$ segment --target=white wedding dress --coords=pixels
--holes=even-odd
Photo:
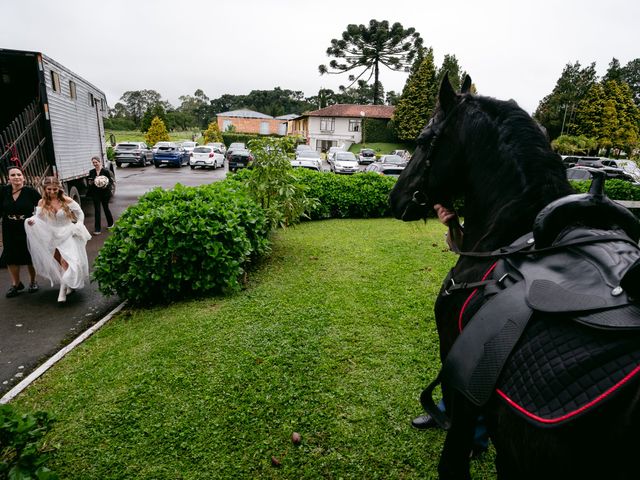
[[[25,222],[25,227],[30,254],[37,274],[50,280],[52,286],[56,284],[63,284],[72,289],[82,288],[89,275],[88,260],[86,250],[86,243],[92,237],[84,225],[84,214],[77,202],[73,201],[67,204],[77,219],[75,223],[66,216],[63,209],[58,210],[54,217],[48,214],[40,207],[36,207],[36,214]],[[69,265],[66,272],[54,258],[56,248],[61,256]],[[34,222],[30,225],[30,221]]]

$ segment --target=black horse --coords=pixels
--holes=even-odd
[[[468,252],[493,252],[532,231],[536,216],[549,203],[573,193],[559,156],[551,150],[547,136],[537,123],[513,101],[502,101],[470,93],[471,81],[467,76],[460,93],[454,92],[447,77],[443,80],[435,113],[417,140],[417,150],[389,196],[395,217],[407,221],[425,219],[437,203],[452,209],[455,198],[464,199],[464,238],[460,250]],[[607,403],[571,422],[551,428],[539,428],[517,415],[495,393],[481,412],[461,395],[443,385],[444,400],[451,419],[439,465],[440,478],[468,479],[474,420],[481,413],[488,417],[489,432],[497,451],[496,468],[500,479],[551,479],[640,478],[640,462],[635,460],[640,444],[640,386],[636,377],[626,387]],[[460,313],[471,297],[471,290],[446,291],[452,277],[457,284],[476,282],[486,276],[496,258],[461,255],[443,287],[435,306],[435,315],[440,342],[441,360],[445,359],[468,319]]]

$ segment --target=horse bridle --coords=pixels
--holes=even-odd
[[[435,150],[437,142],[447,126],[453,115],[465,102],[468,96],[464,96],[461,101],[452,108],[450,112],[446,114],[445,118],[440,122],[434,126],[431,126],[435,118],[433,116],[425,128],[430,129],[432,133],[425,156],[425,171],[423,185],[424,183],[425,188],[428,184],[432,158]],[[424,207],[428,205],[428,198],[426,194],[419,190],[416,190],[412,196],[411,203]],[[423,140],[418,139],[417,144],[422,145],[426,144],[427,139]]]

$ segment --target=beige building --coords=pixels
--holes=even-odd
[[[249,110],[235,110],[217,114],[217,120],[218,126],[221,132],[227,131],[232,127],[239,133],[259,134],[264,135],[273,134],[286,135],[287,131],[287,120],[293,116],[289,115],[281,117],[273,117],[262,113]]]
[[[287,126],[287,134],[300,136],[306,139],[308,144],[317,151],[327,151],[332,145],[348,149],[353,143],[362,143],[362,123],[365,118],[372,118],[386,120],[390,120],[396,107],[383,105],[369,105],[337,104],[325,108],[306,113],[288,121]]]

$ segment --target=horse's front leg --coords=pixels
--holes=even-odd
[[[478,410],[457,392],[451,392],[447,399],[447,412],[450,412],[451,427],[447,432],[438,467],[439,480],[470,480],[470,462],[474,433],[478,415]]]

